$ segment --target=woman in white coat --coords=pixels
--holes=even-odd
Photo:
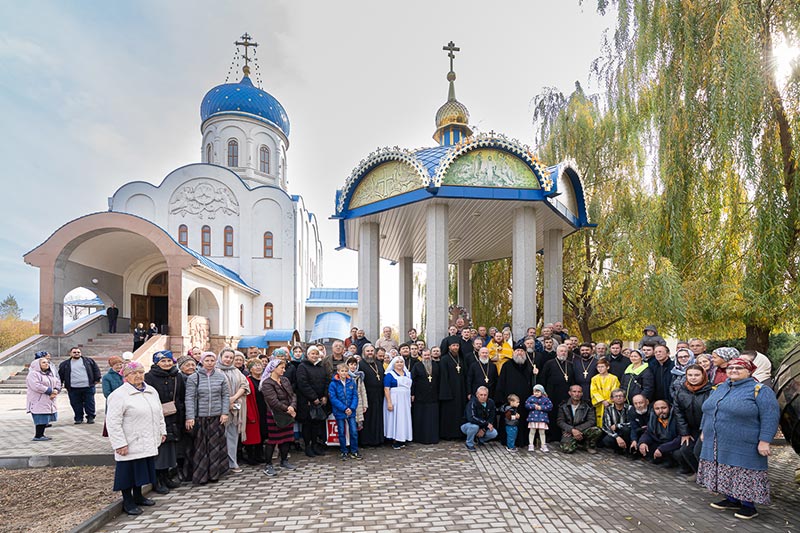
[[[123,498],[123,511],[130,515],[138,515],[142,513],[140,506],[150,506],[156,504],[153,500],[143,497],[141,490],[142,486],[156,483],[155,460],[160,445],[166,438],[167,432],[160,399],[157,391],[144,382],[144,369],[141,364],[134,362],[127,362],[123,368],[124,384],[112,392],[107,399],[106,424],[109,438],[115,452],[116,467],[113,491],[121,491]]]

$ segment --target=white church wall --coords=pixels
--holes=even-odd
[[[155,204],[153,200],[150,196],[143,194],[133,194],[126,202],[125,210],[129,213],[136,213],[143,218],[151,221],[155,216]]]
[[[211,335],[229,335],[223,320],[223,311],[225,286],[221,283],[212,281],[193,272],[184,272],[182,276],[182,306],[186,308],[185,316],[192,314],[209,317]]]

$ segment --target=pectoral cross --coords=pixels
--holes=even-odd
[[[432,376],[430,375],[428,376],[427,377],[429,382],[432,382]]]
[[[565,371],[563,375],[564,375],[565,382],[568,381],[568,375]]]
[[[484,381],[486,382],[484,383],[489,383],[489,378],[487,377],[485,377]]]
[[[461,367],[460,364],[457,364],[456,367],[457,372],[460,374]]]
[[[588,370],[584,370],[583,373],[584,378],[587,378],[588,376]]]

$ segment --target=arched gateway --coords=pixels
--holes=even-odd
[[[567,162],[548,167],[536,158],[529,147],[495,132],[472,135],[467,108],[455,99],[453,53],[458,50],[451,41],[445,48],[451,60],[448,101],[437,111],[434,138],[440,146],[409,150],[396,147],[377,149],[358,164],[337,194],[334,218],[339,221],[340,247],[358,250],[359,302],[360,322],[369,338],[379,338],[379,257],[399,263],[400,325],[401,336],[412,326],[412,266],[414,262],[427,264],[427,339],[437,341],[446,335],[448,314],[448,264],[458,264],[458,305],[471,308],[469,273],[472,263],[512,257],[513,273],[513,330],[515,337],[522,335],[526,327],[536,324],[536,251],[544,252],[544,321],[562,320],[562,241],[565,236],[588,225],[581,182],[575,167]]]

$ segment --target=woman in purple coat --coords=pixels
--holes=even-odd
[[[35,427],[35,435],[32,441],[48,441],[52,439],[44,435],[45,428],[53,421],[57,420],[57,410],[55,400],[62,387],[60,380],[56,373],[51,369],[49,360],[45,358],[38,358],[31,363],[26,381],[27,388],[26,409],[32,416]]]

